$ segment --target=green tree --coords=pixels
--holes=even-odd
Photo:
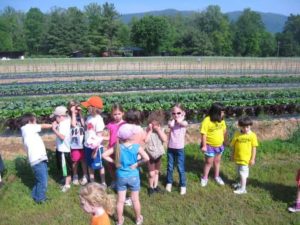
[[[12,37],[9,31],[9,25],[8,25],[3,17],[0,17],[0,51],[9,51],[13,50],[13,44]]]
[[[288,18],[285,24],[283,33],[277,34],[277,38],[278,48],[279,46],[278,52],[280,56],[299,56],[300,54],[300,15],[295,15],[291,14]]]
[[[249,9],[245,9],[242,14],[237,21],[235,25],[234,42],[234,47],[235,53],[236,55],[247,56],[260,56],[261,54],[261,49],[260,49],[262,41],[262,37],[265,30],[261,17],[258,13],[254,12]]]
[[[25,42],[24,21],[25,17],[24,13],[15,10],[14,8],[10,7],[5,7],[1,15],[5,24],[7,25],[8,30],[6,29],[7,32],[5,40],[9,41],[6,43],[10,43],[9,39],[11,38],[12,44],[12,49],[10,50],[17,51],[23,51],[27,49],[26,42]]]
[[[32,8],[27,12],[25,20],[25,33],[26,41],[28,49],[28,53],[31,55],[32,54],[39,54],[41,46],[43,35],[45,31],[45,17],[43,13],[37,8]]]
[[[146,16],[139,20],[133,21],[131,31],[131,39],[134,44],[144,49],[147,55],[155,55],[159,54],[169,37],[170,31],[170,25],[166,19],[166,18],[158,16],[154,17],[155,16]]]

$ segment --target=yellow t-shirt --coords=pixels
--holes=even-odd
[[[211,121],[209,116],[206,116],[201,125],[200,132],[201,134],[206,135],[206,143],[214,147],[218,147],[222,145],[224,141],[224,134],[226,131],[226,124],[224,120],[223,120],[220,122],[213,122]]]
[[[258,145],[257,137],[255,133],[251,131],[248,134],[239,132],[241,131],[236,131],[232,140],[230,146],[234,148],[234,160],[237,164],[242,165],[248,165],[252,155],[252,151],[253,147],[257,147]]]

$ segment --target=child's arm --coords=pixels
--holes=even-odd
[[[253,147],[252,150],[251,161],[250,159],[249,165],[251,165],[251,166],[255,164],[256,152],[256,147]]]
[[[75,107],[77,106],[73,106],[70,108],[71,114],[71,127],[76,127],[77,123],[76,114],[76,108]]]
[[[150,136],[153,131],[153,127],[151,123],[150,123],[147,128],[145,138],[145,142],[146,144],[149,140]]]
[[[105,151],[104,152],[102,155],[103,159],[104,159],[109,162],[114,163],[114,159],[110,156],[113,154],[114,150],[113,148],[110,148]]]
[[[44,129],[51,129],[52,128],[52,124],[40,124],[41,128]]]
[[[58,124],[55,120],[52,124],[52,129],[55,134],[59,139],[64,140],[65,139],[65,135],[61,134],[58,130]]]
[[[148,160],[149,162],[149,157],[147,153],[146,153],[142,147],[140,147],[138,153],[140,155],[142,159],[140,160],[136,163],[130,166],[133,170],[134,169],[142,165],[142,164],[147,162]]]
[[[161,128],[160,126],[154,126],[154,129],[157,133],[162,142],[167,142],[167,138],[168,139],[166,134],[165,133]]]
[[[206,152],[207,150],[206,135],[205,134],[201,134],[201,151]]]

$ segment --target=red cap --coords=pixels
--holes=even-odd
[[[103,101],[100,97],[96,96],[94,96],[90,97],[87,101],[81,103],[81,105],[87,108],[87,107],[91,106],[96,108],[101,109],[103,108]]]

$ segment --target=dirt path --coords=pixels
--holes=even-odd
[[[253,130],[257,133],[259,140],[269,140],[278,138],[281,139],[287,139],[294,131],[300,127],[300,118],[292,118],[288,119],[279,119],[260,121],[254,121]],[[20,155],[25,155],[25,153],[22,142],[22,138],[19,136],[12,136],[6,137],[0,136],[0,140],[1,146],[0,153],[4,159],[13,159]],[[199,124],[191,124],[188,128],[186,139],[187,143],[199,143]],[[42,138],[45,144],[48,149],[55,150],[55,135],[51,134],[43,134]]]

